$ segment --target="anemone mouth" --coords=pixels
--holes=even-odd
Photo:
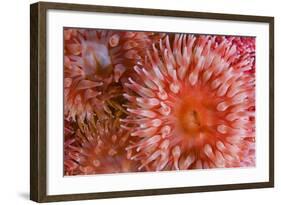
[[[183,114],[178,116],[179,122],[179,123],[181,126],[181,127],[185,132],[190,134],[191,135],[196,133],[202,131],[202,127],[201,116],[200,112],[198,112],[198,110],[191,107],[192,108],[187,108],[183,110]]]
[[[111,76],[114,68],[110,51],[110,49],[107,44],[92,42],[87,42],[87,41],[82,44],[82,51],[81,55],[84,56],[83,58],[85,74],[94,74],[105,78]]]
[[[175,123],[177,125],[176,127],[188,136],[196,135],[211,127],[213,125],[215,118],[215,113],[216,111],[213,105],[215,100],[210,101],[210,97],[212,94],[210,91],[209,93],[204,90],[204,88],[199,88],[191,87],[189,88],[185,88],[181,93],[179,97],[179,102],[175,102],[174,110],[173,114],[177,120]]]
[[[182,150],[186,150],[186,152],[197,150],[203,150],[204,144],[209,144],[214,145],[215,142],[219,140],[225,141],[226,136],[221,133],[217,131],[219,127],[225,125],[229,125],[225,117],[227,115],[226,112],[222,113],[217,110],[217,105],[225,99],[225,97],[218,97],[212,90],[208,85],[202,85],[200,82],[198,85],[192,86],[185,84],[182,89],[179,93],[176,99],[173,103],[174,104],[172,113],[173,117],[173,125],[174,129],[173,136],[177,136],[180,140],[179,145]]]

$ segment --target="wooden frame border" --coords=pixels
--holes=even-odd
[[[30,199],[37,202],[50,202],[57,201],[80,200],[105,198],[126,197],[151,195],[170,194],[188,193],[193,192],[203,192],[229,190],[259,188],[274,187],[274,17],[239,15],[211,13],[164,10],[136,8],[116,7],[74,4],[55,3],[43,2],[38,2],[30,6],[30,99]],[[95,193],[60,195],[47,195],[46,190],[47,183],[46,182],[46,119],[47,114],[46,105],[46,82],[46,13],[48,9],[67,10],[73,10],[78,11],[115,13],[144,15],[165,16],[206,19],[229,20],[240,21],[261,22],[269,24],[269,66],[270,70],[269,81],[269,103],[270,101],[269,110],[270,112],[269,121],[269,182],[248,183],[219,185],[175,188],[123,191]]]

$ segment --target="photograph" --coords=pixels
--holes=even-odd
[[[65,27],[63,32],[64,54],[64,128],[64,176],[134,172],[146,172],[202,169],[255,167],[255,158],[255,37],[247,36],[240,36],[158,32],[144,31],[126,31],[89,28],[71,28]]]

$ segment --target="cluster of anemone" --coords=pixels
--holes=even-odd
[[[148,171],[159,171],[238,167],[244,167],[255,166],[255,39],[250,37],[215,36],[209,35],[170,34],[147,32],[135,32],[69,28],[64,30],[64,175],[97,174]]]

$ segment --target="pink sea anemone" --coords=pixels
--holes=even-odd
[[[110,112],[108,104],[118,105],[116,98],[121,95],[122,87],[120,82],[124,76],[131,72],[133,66],[140,61],[144,51],[158,35],[147,32],[130,32],[84,29],[68,28],[64,30],[64,74],[65,116],[75,121],[78,117],[81,122],[85,119],[90,119],[93,115],[97,115],[101,118]]]
[[[94,118],[86,123],[81,124],[73,123],[72,128],[70,123],[66,121],[65,130],[64,155],[64,168],[65,175],[74,175],[97,174],[128,172],[132,172],[137,170],[136,162],[133,162],[127,159],[127,154],[125,148],[130,134],[120,129],[120,124],[119,119],[117,116],[115,119],[99,120]]]
[[[131,145],[126,148],[130,159],[142,163],[137,169],[150,171],[161,170],[174,170],[221,167],[242,167],[255,165],[255,70],[254,37],[243,41],[243,37],[219,37],[203,35],[193,35],[171,34],[163,41],[153,44],[153,49],[147,53],[143,64],[136,65],[134,69],[136,74],[124,85],[128,88],[124,96],[129,102],[125,105],[129,114],[123,121],[122,127],[131,132]]]

